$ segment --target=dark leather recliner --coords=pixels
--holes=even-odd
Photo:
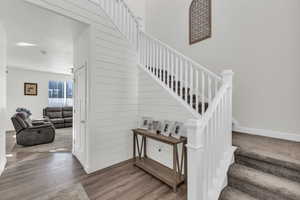
[[[54,124],[55,128],[61,128],[72,127],[73,125],[73,107],[48,107],[44,109],[43,108],[43,112],[44,118],[45,118],[52,122]]]
[[[54,141],[55,137],[55,128],[52,123],[48,122],[41,123],[38,125],[32,125],[32,123],[30,119],[26,113],[20,112],[21,113],[16,113],[11,119],[15,129],[16,133],[16,140],[18,145],[28,146],[32,146],[42,144],[50,143]]]

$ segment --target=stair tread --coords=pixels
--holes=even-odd
[[[272,138],[239,133],[234,132],[233,136],[233,145],[240,147],[236,153],[240,155],[267,162],[271,163],[285,167],[300,171],[300,142],[295,142]]]
[[[258,199],[251,196],[243,192],[232,187],[228,186],[229,187],[226,187],[223,191],[221,195],[220,200],[258,200]]]
[[[296,160],[292,160],[288,158],[283,156],[279,156],[274,154],[270,154],[253,149],[254,150],[248,149],[244,149],[240,148],[235,152],[237,156],[238,155],[250,158],[256,160],[258,160],[269,163],[283,167],[295,170],[300,172],[300,162]]]
[[[300,200],[300,184],[296,182],[280,177],[270,174],[251,168],[238,164],[233,164],[230,169],[229,171],[229,175],[230,177],[238,179],[268,191],[290,199]]]

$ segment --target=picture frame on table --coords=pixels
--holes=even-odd
[[[153,118],[149,117],[142,117],[141,121],[140,128],[146,130],[151,130],[152,128],[152,126]]]
[[[168,120],[164,120],[164,121],[161,127],[160,131],[162,135],[166,136],[170,136],[171,131],[173,124],[173,122]]]
[[[153,127],[152,125],[152,130],[151,130],[153,133],[160,134],[161,130],[162,123],[160,121],[156,120],[152,122]]]
[[[173,126],[172,125],[171,136],[177,139],[180,139],[184,132],[184,123],[180,122],[175,122]]]

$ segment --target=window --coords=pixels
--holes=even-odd
[[[73,97],[73,81],[66,81],[66,98],[68,98],[72,99]]]
[[[48,103],[50,107],[58,107],[69,106],[73,106],[73,81],[69,80],[67,81],[49,81],[48,88]]]

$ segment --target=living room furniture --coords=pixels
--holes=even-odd
[[[43,114],[44,118],[49,119],[50,122],[54,124],[55,128],[61,128],[72,127],[73,125],[73,107],[48,107],[44,109],[43,110]]]
[[[48,122],[43,123],[40,121],[39,125],[33,125],[29,117],[26,113],[23,112],[19,112],[14,115],[11,119],[16,132],[16,140],[18,145],[29,146],[30,146],[49,143],[53,142],[55,138],[55,128],[52,123]]]
[[[144,129],[133,129],[133,155],[134,165],[147,172],[168,185],[173,188],[173,191],[176,192],[179,185],[185,182],[187,173],[187,149],[186,151],[187,138],[183,137],[179,139],[174,138],[156,134]],[[173,169],[169,168],[154,160],[148,157],[147,152],[147,138],[157,141],[173,146]],[[182,145],[181,160],[179,157],[178,149],[178,145]],[[139,136],[142,138],[141,143],[139,142]],[[136,157],[136,151],[139,154]],[[182,173],[184,169],[184,174]]]

